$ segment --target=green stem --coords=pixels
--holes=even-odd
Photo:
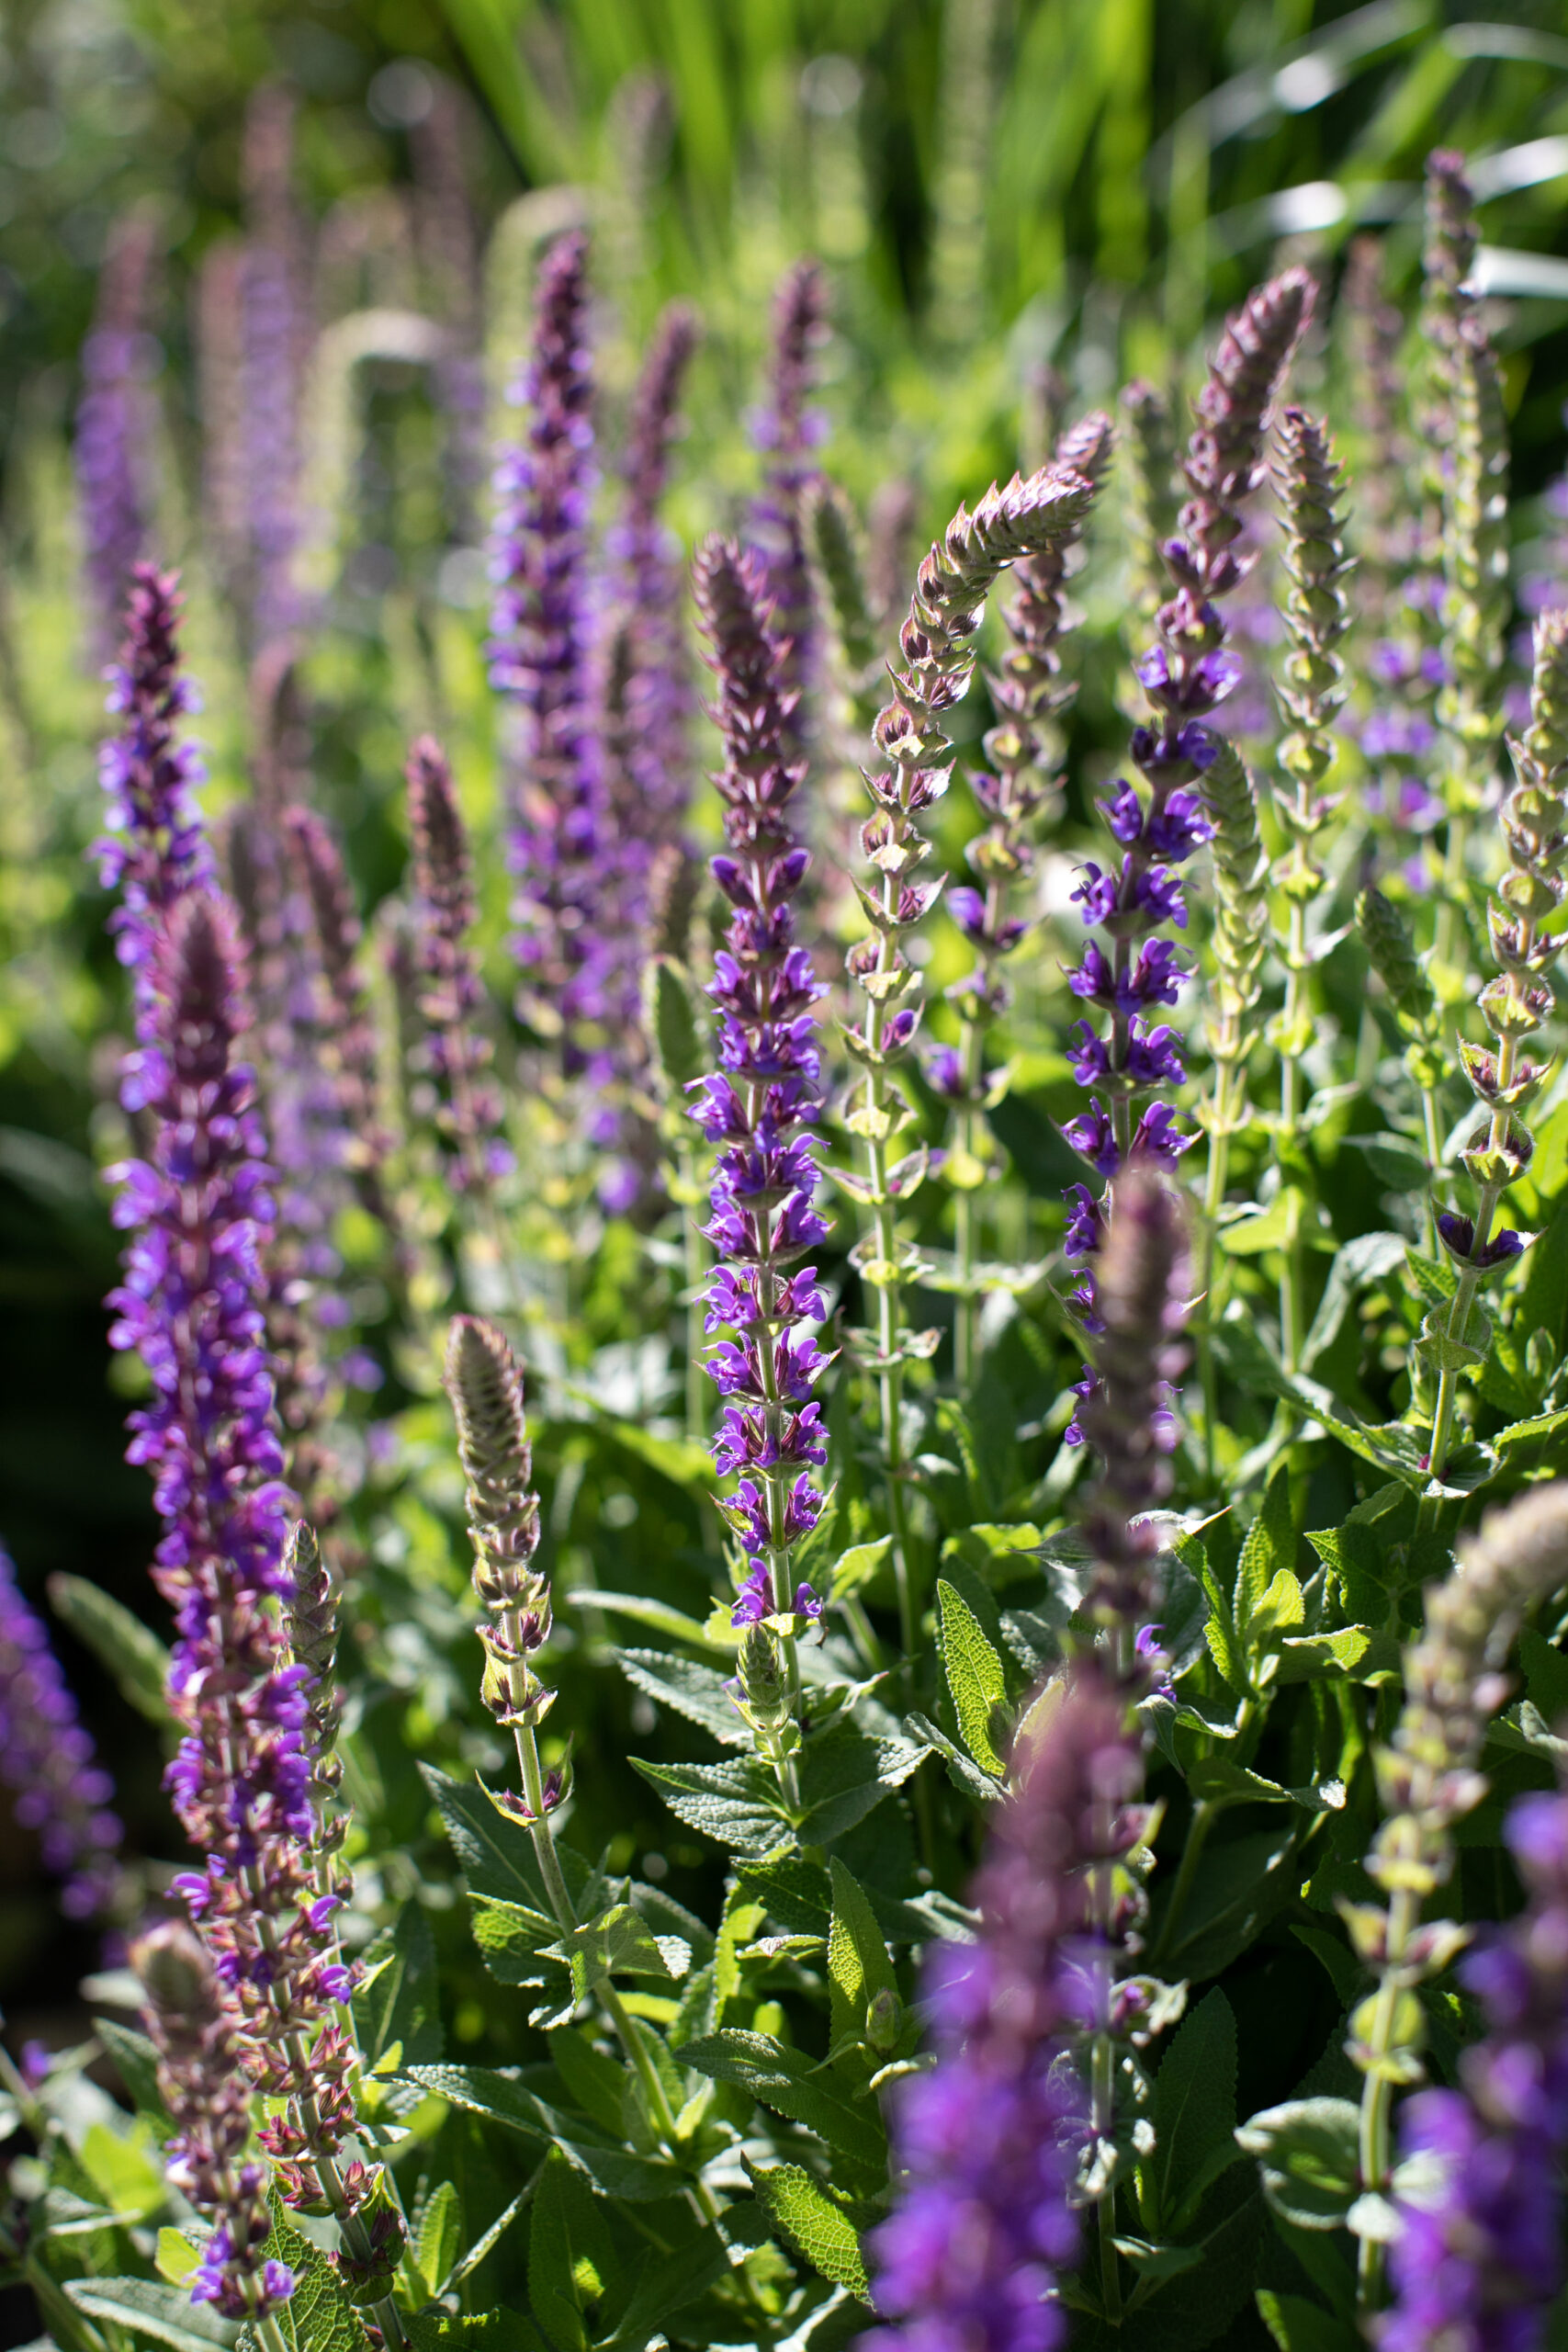
[[[1122,2318],[1122,2295],[1118,2253],[1115,2246],[1115,2190],[1113,2182],[1097,2199],[1098,2237],[1104,2315],[1110,2326],[1120,2326]],[[1114,2044],[1109,2032],[1095,2035],[1091,2064],[1092,2130],[1101,2145],[1111,2143],[1114,2130]]]
[[[1391,2166],[1391,2129],[1393,2085],[1386,2070],[1400,1992],[1404,1989],[1403,1965],[1408,1941],[1419,1919],[1420,1897],[1406,1888],[1394,1892],[1389,1905],[1386,1954],[1367,2039],[1371,2057],[1362,2087],[1359,2131],[1360,2184],[1364,2192],[1382,2194],[1386,2190]],[[1383,2246],[1373,2237],[1363,2235],[1359,2240],[1358,2268],[1358,2308],[1364,2314],[1375,2311],[1381,2302],[1383,2269]]]
[[[1171,1948],[1176,1925],[1190,1892],[1191,1884],[1217,1811],[1207,1800],[1199,1800],[1194,1806],[1179,1865],[1156,1939],[1149,1955],[1148,1965],[1151,1972],[1157,1972],[1166,1952]]]

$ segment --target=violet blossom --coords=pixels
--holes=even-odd
[[[413,950],[420,980],[418,1011],[426,1029],[421,1057],[438,1092],[436,1125],[447,1154],[450,1177],[458,1188],[480,1193],[512,1165],[512,1154],[498,1134],[502,1110],[501,1092],[487,1074],[494,1048],[478,1021],[486,997],[468,937],[477,911],[469,847],[447,760],[435,739],[423,735],[412,746],[406,770],[412,855]]]
[[[150,487],[146,473],[153,424],[146,384],[158,347],[145,329],[147,283],[155,243],[152,216],[142,210],[115,224],[102,272],[94,322],[82,348],[83,391],[77,411],[73,453],[88,582],[96,610],[96,631],[107,650],[113,644],[133,565],[144,550],[149,528]]]
[[[747,537],[763,559],[766,592],[772,603],[782,692],[795,698],[784,718],[785,741],[797,752],[804,729],[800,698],[812,679],[815,601],[805,533],[804,495],[818,472],[812,454],[826,435],[826,418],[808,404],[815,382],[815,353],[828,334],[824,282],[818,264],[807,257],[795,263],[780,282],[774,298],[768,401],[747,416],[752,441],[766,459],[766,492],[753,503]]]
[[[0,1547],[0,1776],[15,1793],[16,1820],[38,1835],[43,1866],[62,1883],[61,1907],[73,1919],[87,1919],[110,1909],[120,1881],[121,1823],[109,1808],[115,1791],[109,1775],[96,1761],[93,1740],[79,1720],[76,1703],[51,1646],[46,1626],[23,1599],[9,1555]]]

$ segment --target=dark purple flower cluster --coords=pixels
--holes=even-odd
[[[1156,615],[1157,640],[1135,667],[1156,719],[1134,731],[1130,752],[1145,790],[1122,778],[1098,805],[1122,856],[1108,871],[1089,862],[1075,896],[1086,921],[1108,933],[1109,951],[1094,943],[1068,980],[1074,993],[1106,1014],[1105,1031],[1080,1021],[1072,1061],[1080,1085],[1094,1091],[1089,1109],[1065,1127],[1067,1141],[1108,1180],[1137,1156],[1172,1164],[1193,1140],[1175,1128],[1171,1106],[1156,1100],[1134,1119],[1138,1096],[1186,1081],[1179,1033],[1153,1017],[1188,977],[1170,944],[1151,936],[1165,922],[1184,930],[1188,912],[1178,868],[1213,833],[1200,786],[1218,750],[1206,721],[1236,684],[1241,666],[1224,646],[1225,627],[1216,600],[1235,591],[1249,566],[1235,546],[1244,526],[1239,504],[1263,480],[1265,438],[1274,393],[1310,309],[1313,285],[1305,271],[1292,269],[1255,292],[1229,322],[1197,402],[1197,422],[1183,466],[1190,494],[1161,554],[1176,592]],[[1093,1274],[1086,1274],[1073,1301],[1094,1329]],[[1083,1236],[1086,1224],[1072,1202],[1074,1230]]]
[[[1100,2024],[1111,2007],[1109,1952],[1120,1921],[1106,1917],[1100,1885],[1142,1833],[1142,1758],[1121,1701],[1085,1659],[1036,1744],[1012,1758],[1012,1784],[972,1895],[981,1917],[977,1942],[931,1946],[926,1984],[938,2064],[900,2087],[892,2136],[904,2174],[893,2216],[873,2234],[875,2309],[891,2324],[863,2340],[870,2352],[1054,2352],[1068,2330],[1055,2279],[1077,2257],[1080,2231],[1071,2192],[1089,2128],[1089,2099],[1069,2052],[1082,2029]]]
[[[144,549],[148,526],[147,452],[152,442],[146,380],[157,357],[157,346],[145,329],[146,289],[154,243],[152,217],[143,210],[120,221],[114,230],[100,280],[96,314],[82,350],[83,391],[77,412],[73,459],[79,494],[86,572],[96,611],[96,631],[106,653],[113,644],[133,563]]]
[[[0,1776],[16,1793],[16,1819],[37,1833],[45,1869],[62,1881],[62,1907],[70,1918],[89,1918],[109,1908],[118,1883],[121,1824],[108,1808],[114,1794],[113,1781],[96,1762],[94,1743],[79,1721],[75,1702],[51,1649],[45,1626],[22,1598],[8,1555],[0,1547]]]
[[[1390,2253],[1397,2301],[1379,2329],[1380,2352],[1534,2352],[1564,2278],[1562,2163],[1568,2145],[1568,1797],[1560,1792],[1526,1796],[1510,1812],[1505,1835],[1528,1893],[1520,1918],[1470,1954],[1461,1970],[1467,1989],[1482,2005],[1490,2032],[1461,2059],[1461,2089],[1428,2089],[1409,2101],[1402,2116],[1402,2169],[1396,2179],[1402,2230]]]
[[[808,863],[789,825],[790,805],[805,767],[786,748],[792,699],[783,689],[761,560],[731,544],[710,537],[694,564],[694,593],[718,686],[716,715],[723,735],[726,852],[712,860],[713,872],[734,911],[710,991],[717,1011],[719,1071],[701,1082],[692,1114],[718,1151],[706,1231],[722,1261],[708,1291],[706,1329],[739,1333],[717,1347],[708,1367],[726,1402],[713,1453],[720,1473],[742,1477],[726,1510],[746,1549],[751,1577],[736,1608],[736,1623],[752,1622],[747,1595],[768,1594],[771,1611],[818,1613],[789,1584],[790,1544],[815,1523],[823,1502],[809,1476],[826,1459],[826,1440],[812,1389],[828,1362],[804,1328],[826,1312],[813,1269],[797,1263],[829,1231],[813,1200],[819,1177],[810,1131],[820,1111],[815,1004],[822,993],[807,951],[793,944],[793,901]]]
[[[603,766],[594,722],[589,560],[591,500],[594,481],[593,385],[588,345],[587,235],[575,230],[556,241],[540,265],[531,356],[511,397],[528,417],[523,442],[502,452],[493,479],[498,503],[491,567],[496,587],[489,655],[491,684],[516,707],[522,724],[513,757],[508,864],[517,881],[518,955],[530,981],[563,1028],[569,1070],[609,1076],[614,1058],[582,1034],[619,1016],[609,984],[622,958],[603,910],[614,900],[616,851],[605,821]]]
[[[159,2092],[175,2128],[169,2177],[214,2225],[192,2283],[192,2302],[213,2302],[229,2320],[256,2320],[293,2294],[297,2281],[287,2266],[264,2255],[272,2226],[266,2199],[266,2166],[247,2154],[251,2134],[251,2094],[230,2007],[204,1944],[185,1922],[165,1918],[148,1927],[132,1941],[130,1957],[145,1996],[144,2019],[156,2050]]]

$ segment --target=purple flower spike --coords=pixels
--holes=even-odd
[[[754,503],[747,536],[764,565],[763,587],[773,611],[780,691],[788,699],[782,722],[791,755],[798,755],[803,739],[800,708],[814,668],[815,599],[806,542],[804,512],[806,493],[818,474],[813,454],[824,437],[826,420],[808,406],[817,374],[816,356],[828,334],[826,288],[817,262],[803,257],[785,273],[774,296],[768,404],[749,418],[753,443],[769,457],[765,494]]]
[[[1111,1942],[1126,1923],[1093,1918],[1089,1890],[1137,1838],[1141,1758],[1120,1700],[1107,1690],[1093,1660],[1083,1661],[1037,1745],[1012,1758],[1011,1785],[972,1895],[980,1914],[977,1942],[931,1946],[925,1983],[938,2064],[898,2087],[892,2132],[904,2180],[893,2214],[871,2237],[875,2308],[889,2323],[863,2340],[869,2352],[1053,2352],[1066,2341],[1068,2324],[1055,2281],[1077,2258],[1080,2231],[1071,2190],[1088,2121],[1085,2090],[1070,2054],[1083,2009],[1104,2005],[1109,1990]]]
[[[146,454],[153,441],[153,421],[145,380],[157,358],[157,345],[145,331],[147,283],[155,246],[152,215],[142,210],[116,224],[104,265],[94,323],[82,349],[83,394],[77,412],[73,457],[80,503],[87,578],[96,609],[96,633],[103,657],[113,644],[133,565],[146,545],[150,501]]]
[[[734,911],[712,985],[723,1075],[705,1081],[692,1114],[720,1145],[707,1231],[724,1259],[708,1289],[707,1328],[739,1329],[741,1341],[721,1341],[708,1366],[721,1395],[742,1400],[727,1405],[713,1452],[720,1472],[743,1477],[732,1509],[760,1550],[734,1609],[739,1627],[790,1609],[789,1545],[817,1518],[822,1500],[806,1473],[826,1458],[813,1389],[827,1362],[802,1326],[819,1317],[823,1303],[811,1268],[793,1271],[795,1260],[825,1238],[827,1227],[813,1204],[818,1176],[811,1129],[820,1104],[814,1005],[822,992],[807,951],[793,945],[793,898],[806,869],[789,827],[790,805],[805,767],[789,751],[788,711],[760,560],[710,538],[694,565],[694,592],[719,691],[716,714],[724,737],[725,764],[718,779],[728,853],[714,865]]]
[[[119,1883],[120,1823],[108,1807],[114,1793],[110,1777],[96,1762],[93,1742],[79,1722],[75,1702],[53,1655],[44,1625],[21,1597],[8,1555],[0,1547],[0,1776],[15,1792],[18,1824],[37,1834],[45,1868],[62,1881],[62,1908],[71,1918],[91,1918],[111,1908]]]

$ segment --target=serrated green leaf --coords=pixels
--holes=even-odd
[[[173,2347],[173,2352],[210,2352],[213,2346],[231,2347],[238,2344],[239,2325],[220,2318],[209,2304],[192,2304],[186,2289],[158,2280],[122,2277],[73,2279],[65,2282],[64,2292],[73,2306],[86,2316],[125,2328],[142,2338]],[[364,2352],[363,2334],[354,2352]]]
[[[1234,1623],[1241,1642],[1251,1647],[1251,1622],[1280,1569],[1293,1570],[1296,1550],[1296,1536],[1292,1509],[1289,1464],[1281,1460],[1269,1479],[1261,1509],[1247,1532],[1238,1564],[1233,1599]]]
[[[838,1602],[852,1597],[870,1583],[891,1550],[892,1539],[889,1535],[851,1546],[840,1554],[829,1573],[829,1596],[833,1602]]]
[[[1322,2306],[1307,2301],[1304,2298],[1259,2288],[1256,2297],[1258,2310],[1280,2352],[1359,2352],[1365,2339],[1353,2323],[1337,2317]]]
[[[56,1613],[104,1668],[127,1702],[158,1729],[173,1734],[176,1724],[165,1691],[171,1654],[152,1630],[118,1601],[85,1578],[62,1573],[49,1578],[49,1596]]]
[[[156,2077],[157,2052],[150,2038],[115,2019],[95,2017],[93,2029],[112,2060],[135,2109],[159,2120],[167,2120]]]
[[[1274,1639],[1305,1623],[1305,1610],[1302,1586],[1292,1571],[1282,1567],[1276,1572],[1258,1603],[1247,1626],[1247,1640],[1254,1652],[1273,1646]]]
[[[268,2253],[286,2263],[296,2278],[294,2293],[276,2313],[281,2330],[296,2352],[366,2352],[367,2337],[357,2313],[344,2290],[337,2273],[322,2253],[295,2227],[278,2199],[273,2196],[273,2231],[268,2243]]]
[[[694,989],[690,975],[671,956],[660,955],[650,957],[644,973],[644,1021],[670,1100],[682,1103],[688,1081],[701,1075],[705,1059]]]
[[[94,2121],[84,2134],[76,2154],[79,2165],[118,2222],[129,2224],[143,2220],[166,2201],[164,2165],[155,2152],[154,2126],[151,2119],[137,2118],[125,2131],[112,2131],[101,2120]]]
[[[801,1844],[824,1845],[853,1826],[908,1779],[921,1762],[922,1749],[901,1738],[870,1736],[840,1715],[807,1741],[800,1758],[800,1782],[804,1815],[797,1831]]]
[[[529,2235],[528,2293],[531,2312],[547,2341],[570,2352],[586,2352],[599,2332],[620,2279],[620,2262],[603,2207],[561,2152],[554,2149],[547,2159],[534,2201]]]
[[[515,1984],[537,1984],[545,1981],[545,1971],[538,1956],[545,1947],[555,1942],[560,1931],[556,1919],[525,1905],[480,1896],[469,1899],[470,1928],[488,1971],[502,1983]]]
[[[897,1992],[893,1967],[879,1927],[863,1888],[837,1856],[829,1857],[832,1910],[828,1943],[831,2040],[835,2047],[842,2037],[863,2031],[868,2007],[877,1992]]]
[[[1229,1599],[1225,1596],[1205,1554],[1199,1566],[1200,1582],[1209,1605],[1209,1615],[1204,1627],[1204,1637],[1214,1664],[1227,1685],[1237,1697],[1247,1697],[1250,1688],[1246,1661],[1237,1639]]]
[[[746,2168],[770,2224],[823,2277],[865,2301],[869,2301],[869,2279],[859,2233],[838,2198],[805,2168],[792,2165],[760,2166],[746,2159]]]
[[[682,1963],[678,1971],[661,1944],[674,1939],[657,1939],[630,1904],[618,1904],[563,1936],[541,1955],[561,1961],[570,1968],[574,1994],[579,2002],[588,1998],[595,1986],[616,1973],[660,1979],[668,1983],[685,1973],[690,1959],[689,1948],[681,1945]]]
[[[411,2263],[424,2289],[427,2301],[440,2296],[457,2260],[461,2244],[462,2216],[459,2194],[453,2180],[441,2180],[427,2198],[411,2243]]]
[[[1286,1638],[1280,1647],[1276,1681],[1282,1686],[1326,1674],[1340,1674],[1361,1682],[1393,1676],[1399,1671],[1400,1649],[1396,1637],[1359,1625],[1352,1625],[1328,1634]]]
[[[1007,1704],[1003,1663],[971,1610],[951,1582],[940,1577],[937,1586],[940,1650],[946,1680],[964,1742],[974,1760],[989,1777],[999,1781],[1005,1778],[1006,1764],[991,1736],[995,1714]]]
[[[544,2147],[556,2143],[601,2195],[643,2200],[675,2195],[683,2176],[663,2160],[638,2155],[612,2145],[587,2121],[538,2098],[507,2070],[443,2064],[411,2068],[406,2077],[434,2096],[495,2121]]]
[[[751,1756],[726,1759],[712,1765],[663,1765],[632,1758],[633,1768],[658,1791],[675,1817],[731,1850],[761,1855],[778,1844],[786,1823],[775,1779]]]
[[[724,1677],[711,1667],[660,1652],[637,1649],[617,1650],[614,1655],[628,1680],[659,1705],[673,1711],[697,1724],[723,1747],[750,1749],[753,1736],[727,1694]]]
[[[421,1764],[421,1773],[438,1809],[471,1894],[494,1897],[547,1914],[549,1904],[526,1828],[500,1813],[484,1788],[477,1782],[458,1782],[429,1764]],[[589,1875],[580,1858],[558,1843],[557,1849],[570,1891],[577,1900]]]
[[[353,2010],[358,2043],[367,2066],[370,2070],[394,2043],[400,2045],[402,2065],[438,2062],[444,2050],[434,1938],[422,1905],[412,1898],[403,1905],[390,1928],[382,1930],[366,1950],[367,1983],[354,1995]]]
[[[201,2262],[200,2250],[178,2230],[164,2225],[158,2232],[154,2259],[154,2266],[160,2277],[175,2287],[184,2287]]]
[[[684,2046],[674,2053],[678,2062],[719,2081],[732,2083],[749,2092],[756,2100],[816,2132],[831,2149],[862,2166],[876,2171],[886,2165],[886,2141],[879,2116],[863,2102],[854,2103],[839,2096],[817,2070],[817,2061],[769,2036],[729,2028]]]
[[[1287,2102],[1254,2115],[1235,2134],[1240,2147],[1258,2160],[1266,2199],[1276,2212],[1296,2227],[1316,2231],[1339,2228],[1359,2191],[1359,2109],[1350,2100],[1337,2098],[1309,2098]]]
[[[961,1792],[984,1804],[998,1802],[1003,1794],[1003,1783],[986,1774],[936,1725],[919,1713],[912,1713],[905,1718],[905,1729],[945,1760],[950,1780]]]

